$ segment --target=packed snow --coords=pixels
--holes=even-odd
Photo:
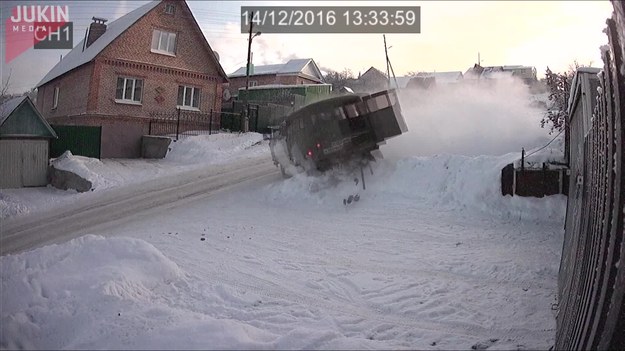
[[[83,231],[84,235],[70,241],[1,257],[1,322],[0,348],[90,349],[546,349],[553,345],[555,334],[554,313],[566,198],[560,195],[538,198],[500,196],[500,168],[519,159],[521,144],[530,152],[548,142],[547,131],[528,127],[507,146],[495,132],[507,123],[486,124],[506,109],[466,111],[467,119],[478,114],[491,155],[484,154],[473,129],[465,129],[469,136],[456,138],[457,145],[409,139],[428,134],[413,124],[422,117],[421,128],[429,128],[434,106],[420,111],[406,104],[404,110],[412,132],[391,141],[381,149],[385,157],[364,170],[365,190],[359,172],[332,171],[316,178],[302,174],[283,180],[279,172],[238,185],[232,189],[165,210],[154,207],[145,214]],[[49,188],[1,190],[0,203],[4,219],[33,215],[81,196],[96,196],[113,187],[131,186],[140,181],[237,160],[256,159],[269,155],[268,142],[256,133],[186,137],[176,142],[164,160],[94,160],[68,154],[65,167],[87,168],[97,178],[95,191],[83,194]],[[527,106],[511,104],[508,122],[522,128]],[[343,201],[349,194],[359,194],[360,200],[345,207]],[[458,130],[445,131],[449,136],[458,135],[467,123],[458,123]],[[445,108],[441,115],[459,112]],[[403,143],[411,149],[397,148]],[[541,116],[533,116],[536,125]]]

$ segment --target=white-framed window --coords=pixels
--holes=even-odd
[[[54,88],[53,97],[53,102],[52,109],[56,109],[58,105],[58,101],[59,95],[60,90],[58,86]]]
[[[184,86],[180,85],[178,91],[178,99],[177,104],[179,107],[194,108],[199,109],[200,88],[188,86]]]
[[[143,80],[141,79],[126,77],[118,77],[117,79],[116,98],[115,96],[116,101],[121,102],[141,103],[142,94],[143,86]]]
[[[153,32],[151,47],[151,52],[166,54],[171,55],[175,55],[176,47],[176,35],[177,34],[161,30],[155,29]]]
[[[165,13],[167,14],[174,15],[175,13],[175,6],[172,4],[166,4],[165,7]]]
[[[249,87],[254,87],[258,85],[258,82],[256,81],[249,81]]]

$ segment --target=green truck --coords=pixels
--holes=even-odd
[[[395,90],[385,90],[371,94],[348,94],[326,99],[309,104],[287,116],[284,122],[274,130],[270,143],[271,154],[274,164],[280,168],[284,176],[288,177],[303,172],[323,172],[338,165],[343,165],[353,161],[362,164],[374,159],[371,153],[388,139],[406,132],[407,128]]]

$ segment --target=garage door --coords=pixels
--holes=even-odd
[[[0,188],[17,188],[27,186],[45,186],[47,182],[48,152],[48,140],[0,140]]]

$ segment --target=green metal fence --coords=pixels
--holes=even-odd
[[[59,125],[51,125],[58,136],[58,139],[52,139],[50,147],[50,157],[55,158],[61,156],[65,151],[69,150],[73,155],[77,155],[101,159],[101,144],[102,126],[81,126]]]

